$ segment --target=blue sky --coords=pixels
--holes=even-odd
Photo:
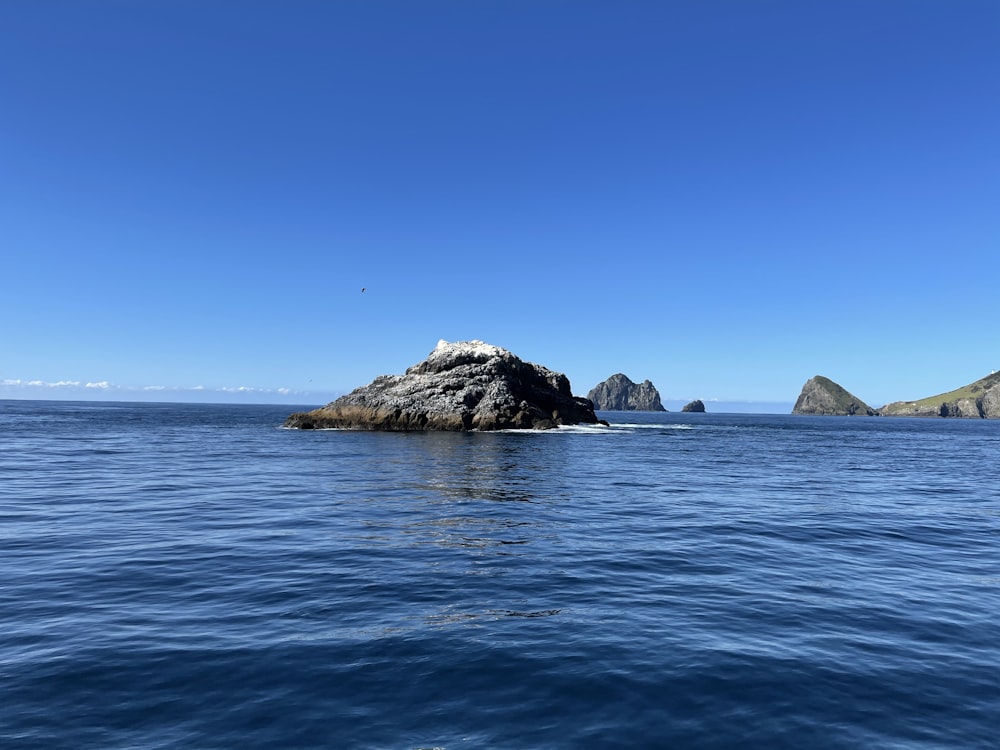
[[[37,1],[0,4],[0,317],[0,397],[232,400],[317,403],[422,360],[440,340],[483,339],[568,375],[581,395],[615,371],[653,381],[665,398],[791,403],[811,375],[825,374],[873,405],[943,392],[1000,369],[995,310],[1000,244],[1000,2],[979,1],[488,2]]]

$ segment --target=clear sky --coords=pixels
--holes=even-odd
[[[653,381],[665,399],[793,402],[806,378],[823,373],[873,405],[947,391],[1000,369],[996,306],[1000,263],[1000,2],[985,0],[490,1],[124,0],[14,0],[0,4],[0,397],[236,400],[318,403],[422,360],[440,340],[482,339],[568,375],[579,395],[615,372]]]

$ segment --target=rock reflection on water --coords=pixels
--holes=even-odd
[[[391,441],[395,451],[382,453],[384,458],[398,461],[384,481],[397,483],[406,491],[391,504],[397,512],[379,519],[396,549],[407,550],[413,585],[410,593],[420,602],[409,616],[429,627],[462,626],[475,627],[516,618],[526,623],[563,612],[568,603],[539,595],[539,585],[556,566],[552,557],[569,503],[564,436],[497,434],[425,433]]]
[[[538,536],[540,519],[549,508],[523,506],[550,506],[553,500],[550,487],[539,488],[540,481],[551,471],[553,442],[546,440],[544,445],[538,444],[543,435],[474,434],[426,434],[420,461],[415,463],[414,485],[430,504],[428,513],[407,528],[411,531],[432,534],[433,542],[443,547],[476,548],[499,548],[529,544]],[[495,554],[505,555],[504,549],[494,549]],[[435,510],[448,510],[447,515],[439,515]]]
[[[378,598],[382,605],[378,609],[344,615],[342,624],[362,638],[376,638],[381,633],[425,627],[483,626],[488,623],[539,623],[556,614],[567,612],[573,602],[554,592],[553,581],[565,580],[565,548],[560,536],[572,526],[570,513],[579,483],[571,472],[581,456],[573,450],[573,435],[481,433],[344,433],[330,433],[326,447],[348,458],[350,468],[329,484],[330,494],[324,513],[336,515],[339,532],[329,542],[340,549],[341,569],[334,576],[348,587],[343,600]]]
[[[455,516],[430,519],[412,524],[405,529],[403,533],[416,533],[422,536],[429,530],[434,543],[444,547],[473,548],[481,549],[491,547],[529,544],[529,538],[517,535],[517,531],[528,532],[533,524],[527,522],[501,519],[483,519],[472,516]]]
[[[422,486],[439,494],[442,500],[459,499],[525,502],[536,502],[538,498],[535,486],[540,472],[542,447],[530,436],[498,434],[436,434],[424,435],[427,439],[426,453],[416,467],[421,473],[419,480]]]
[[[443,612],[429,615],[423,619],[429,625],[469,624],[478,621],[494,621],[507,617],[531,618],[550,617],[561,613],[561,609],[536,610],[530,611],[503,609],[494,609],[481,612]]]

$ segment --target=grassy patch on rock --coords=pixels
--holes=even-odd
[[[930,407],[963,399],[975,399],[980,397],[993,386],[1000,384],[1000,372],[985,377],[972,383],[952,391],[914,401],[902,402],[919,407]]]

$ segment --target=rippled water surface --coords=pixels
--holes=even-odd
[[[8,748],[390,748],[775,747],[994,748],[1000,731],[1000,422],[698,414],[606,414],[613,427],[502,434],[387,434],[279,429],[290,407],[0,401],[0,747]]]

